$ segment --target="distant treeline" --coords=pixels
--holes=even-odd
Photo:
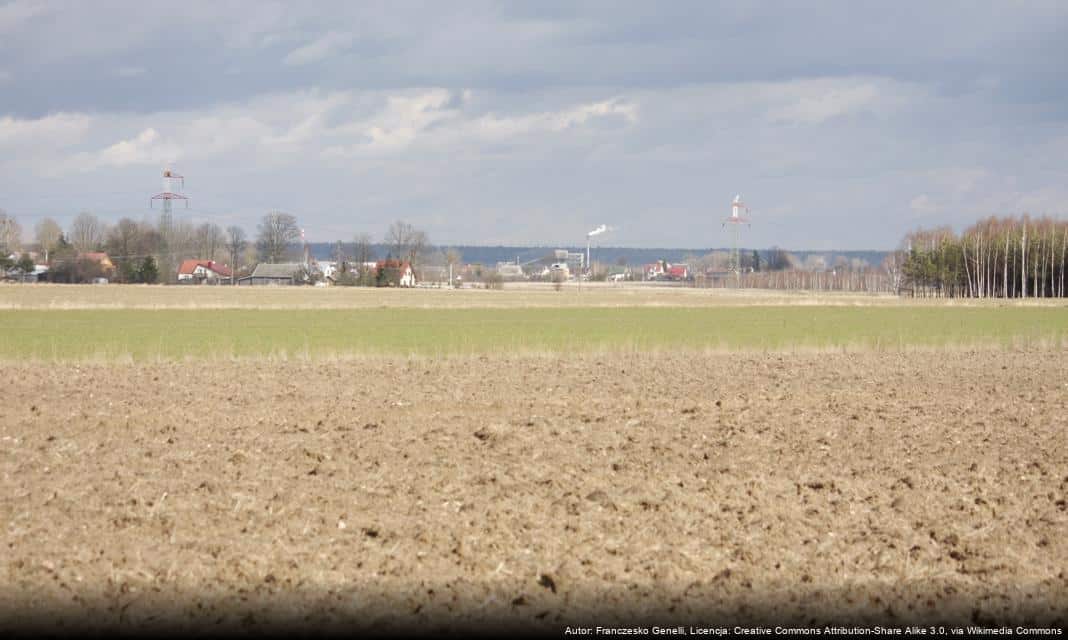
[[[1068,222],[1045,217],[1037,219],[1024,216],[1008,218],[993,217],[982,220],[958,235],[947,227],[913,232],[906,237],[906,247],[902,255],[901,271],[905,290],[919,296],[998,298],[1065,297],[1065,271],[1068,252]]]
[[[598,247],[592,248],[592,259],[602,264],[623,264],[637,266],[663,260],[670,263],[687,263],[698,257],[718,252],[725,253],[731,251],[726,248],[652,248]],[[454,249],[461,254],[465,263],[492,266],[502,262],[525,263],[549,257],[556,248],[585,254],[586,246],[516,246],[442,245],[441,249]],[[812,256],[821,257],[828,266],[841,258],[851,261],[857,258],[874,266],[880,265],[889,252],[868,250],[850,251],[827,251],[803,250],[788,252],[802,262]],[[336,243],[310,243],[311,254],[318,260],[332,260],[336,250]],[[385,258],[390,252],[390,246],[384,243],[375,243],[370,245],[373,256],[378,259]],[[746,256],[754,249],[739,250]]]

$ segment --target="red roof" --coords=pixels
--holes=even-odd
[[[178,270],[178,274],[192,275],[198,266],[210,270],[223,277],[231,277],[231,271],[227,266],[214,261],[206,260],[187,259],[182,262]]]

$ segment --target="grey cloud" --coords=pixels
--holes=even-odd
[[[144,194],[155,187],[160,163],[175,159],[189,175],[198,216],[224,215],[251,225],[265,208],[287,208],[300,216],[313,239],[332,239],[401,216],[423,224],[441,241],[565,241],[604,221],[619,228],[611,240],[624,244],[722,245],[717,221],[733,194],[740,191],[754,204],[754,245],[885,247],[917,223],[964,224],[976,216],[1028,208],[1033,212],[1068,213],[1061,159],[1068,150],[1068,104],[1063,60],[1068,59],[1068,10],[1063,3],[823,3],[816,8],[782,3],[506,3],[420,4],[191,2],[175,12],[172,4],[101,1],[92,3],[0,3],[0,207],[25,216],[66,216],[88,207],[106,215],[143,215]]]

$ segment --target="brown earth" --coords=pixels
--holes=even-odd
[[[7,365],[0,415],[0,630],[40,625],[188,629],[286,623],[420,629],[501,624],[558,631],[567,623],[723,624],[727,621],[916,623],[949,622],[1064,624],[1068,614],[1068,388],[1063,351],[1001,352],[988,350],[898,354],[613,355],[570,358],[356,359],[346,362],[105,365]]]

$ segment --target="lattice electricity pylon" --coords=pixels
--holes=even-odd
[[[161,221],[168,225],[171,223],[172,213],[172,201],[179,200],[185,201],[186,209],[188,206],[189,198],[177,192],[174,188],[174,183],[178,182],[184,190],[184,177],[173,172],[170,168],[163,169],[163,191],[155,195],[150,198],[150,207],[152,207],[154,201],[158,200],[162,201],[162,206]]]
[[[172,202],[176,200],[185,201],[186,209],[190,200],[175,189],[176,181],[184,190],[184,177],[175,173],[169,168],[164,168],[163,173],[163,192],[150,197],[150,209],[156,200],[160,200],[162,204],[162,210],[159,221],[161,270],[170,276],[176,267],[174,258]]]
[[[732,238],[732,245],[728,267],[729,271],[739,275],[741,271],[740,257],[739,253],[740,235],[741,227],[743,224],[751,228],[751,223],[747,217],[742,216],[742,210],[747,216],[749,213],[749,209],[741,200],[740,194],[736,196],[732,202],[732,207],[731,216],[724,221],[722,226],[726,229],[729,224]]]

